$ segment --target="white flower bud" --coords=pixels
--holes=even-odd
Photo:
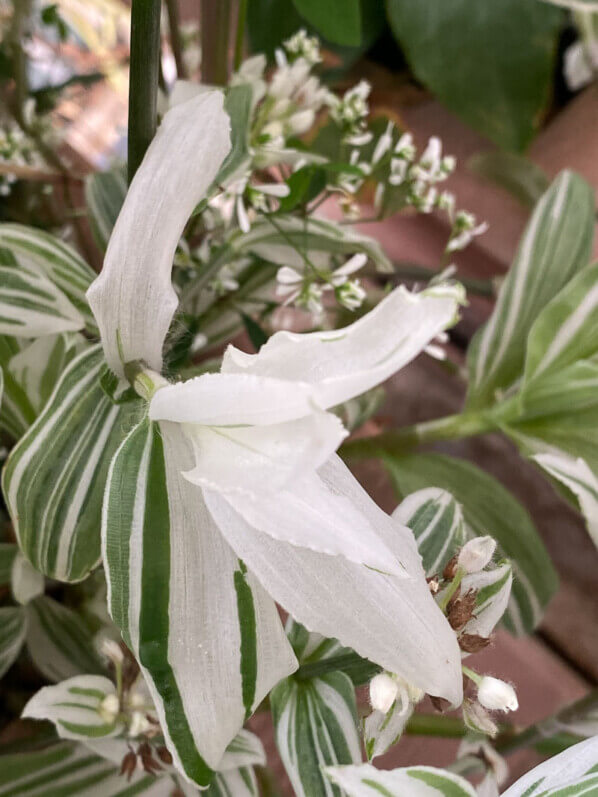
[[[99,708],[99,712],[103,719],[108,723],[114,722],[119,712],[120,708],[119,700],[116,694],[108,694],[101,702]]]
[[[518,701],[516,693],[513,687],[509,684],[499,679],[489,676],[483,676],[479,684],[477,697],[481,705],[489,710],[514,711],[518,710]]]
[[[461,550],[458,557],[458,567],[462,568],[468,573],[475,573],[481,571],[491,560],[496,548],[496,542],[491,536],[484,536],[482,537],[477,537],[468,541]]]
[[[397,682],[390,674],[382,672],[376,675],[370,682],[369,688],[370,696],[370,702],[374,710],[378,710],[385,714],[389,711],[397,698],[399,690],[399,686]]]
[[[121,646],[114,640],[109,637],[101,635],[99,638],[96,638],[96,646],[102,656],[103,656],[111,662],[115,664],[121,664],[124,660],[124,656]]]
[[[129,726],[129,735],[132,737],[136,737],[147,733],[152,727],[151,723],[143,713],[135,711],[132,715]]]

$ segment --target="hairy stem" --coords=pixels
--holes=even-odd
[[[160,0],[133,0],[131,8],[130,76],[129,89],[128,130],[128,181],[131,182],[155,134],[157,122],[157,94],[159,78],[160,50],[160,17],[161,5]]]

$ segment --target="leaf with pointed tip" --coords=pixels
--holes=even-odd
[[[410,767],[388,771],[381,771],[368,764],[357,766],[335,767],[326,767],[325,773],[331,782],[342,788],[348,797],[407,797],[470,797],[475,797],[475,790],[468,782],[459,776],[444,770],[431,767]]]

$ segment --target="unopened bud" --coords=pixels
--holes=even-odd
[[[518,701],[516,693],[513,687],[509,684],[499,679],[489,676],[484,676],[479,683],[477,696],[481,705],[489,710],[514,711],[518,710]]]
[[[463,719],[467,727],[477,732],[482,733],[491,737],[495,737],[498,732],[498,727],[484,708],[477,701],[469,700],[465,700],[463,706]]]
[[[124,660],[124,655],[121,647],[119,643],[109,637],[103,636],[97,641],[97,647],[100,653],[107,659],[114,664],[121,664]]]
[[[99,712],[104,720],[108,723],[114,722],[119,712],[120,708],[119,700],[116,694],[108,694],[101,702],[99,708]]]
[[[136,737],[147,733],[152,727],[151,723],[143,713],[136,711],[132,713],[132,714],[129,726],[129,735],[132,737]]]
[[[370,692],[370,701],[373,709],[380,711],[385,714],[388,712],[396,700],[399,692],[399,686],[397,682],[393,677],[386,673],[378,673],[370,682],[369,690]]]
[[[488,536],[477,537],[468,541],[460,551],[458,559],[458,566],[462,568],[468,573],[473,573],[481,571],[491,560],[496,548],[496,542],[492,537]]]

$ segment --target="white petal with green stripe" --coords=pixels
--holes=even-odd
[[[508,607],[513,579],[511,563],[502,563],[490,570],[485,570],[465,576],[461,585],[461,593],[466,594],[470,589],[477,590],[476,602],[473,616],[463,628],[464,633],[488,638],[502,617]]]
[[[344,790],[348,797],[475,797],[475,790],[466,780],[445,770],[428,767],[411,767],[386,771],[379,770],[368,764],[359,766],[327,767],[325,771],[328,778]]]
[[[24,642],[27,631],[26,616],[23,607],[5,607],[0,609],[0,677],[2,677],[15,661],[20,652]]]
[[[130,781],[119,774],[119,769],[111,762],[95,754],[84,745],[66,741],[57,743],[39,751],[0,756],[0,797],[73,797],[172,797],[177,785],[171,777],[157,777],[138,772],[134,773]]]
[[[8,262],[6,252],[0,248],[0,334],[11,335],[28,338],[82,329],[84,325],[83,317],[56,285],[43,275],[20,268],[16,263]]]
[[[414,705],[403,706],[401,700],[396,700],[388,712],[384,713],[378,710],[374,710],[363,720],[363,728],[364,744],[368,760],[372,760],[376,757],[382,755],[399,740],[409,719],[413,713]]]
[[[216,774],[212,782],[206,791],[196,792],[207,797],[259,797],[259,787],[252,767],[244,767],[242,768],[228,771]]]
[[[23,710],[22,717],[31,719],[48,720],[54,723],[58,733],[62,738],[80,740],[91,738],[95,739],[115,736],[123,731],[124,726],[117,718],[117,713],[104,707],[106,700],[116,698],[116,687],[107,677],[96,675],[79,675],[51,686],[43,687],[30,699]]]
[[[93,173],[85,179],[85,196],[89,218],[94,238],[99,248],[105,252],[113,229],[127,193],[127,182],[124,168],[115,168],[109,171]]]
[[[583,179],[566,170],[557,177],[538,203],[523,235],[514,262],[501,288],[493,314],[485,326],[476,334],[468,354],[468,365],[470,377],[468,405],[475,408],[490,405],[498,393],[512,385],[523,372],[527,336],[538,314],[571,279],[588,264],[594,233],[595,211],[593,190]]]
[[[98,331],[85,297],[86,291],[96,275],[92,268],[67,244],[53,236],[34,228],[12,223],[0,224],[0,250],[8,250],[12,255],[21,269],[44,276],[59,289],[84,318],[87,329],[91,332]]]
[[[525,775],[503,793],[503,797],[582,797],[592,797],[598,793],[598,736],[579,743],[539,765]]]
[[[543,610],[557,588],[557,576],[547,552],[526,510],[497,480],[471,463],[456,458],[435,454],[416,454],[393,458],[387,455],[385,462],[399,496],[406,496],[425,487],[436,487],[448,491],[461,505],[467,529],[472,536],[491,535],[497,542],[500,556],[508,558],[513,568],[513,584],[508,607],[504,621],[509,630],[522,634],[531,632],[541,619]]]
[[[206,510],[200,491],[180,475],[193,464],[192,452],[178,425],[144,421],[131,432],[116,454],[111,465],[103,515],[103,545],[111,615],[139,661],[154,699],[168,746],[180,771],[191,781],[207,786],[230,741],[235,737],[243,723],[276,682],[294,670],[297,662],[287,641],[274,604],[232,552]]]
[[[72,609],[46,596],[40,596],[27,605],[28,628],[26,642],[26,648],[34,665],[45,677],[54,682],[65,680],[79,674],[100,674],[105,672],[105,666],[96,651],[92,634],[80,616]]]
[[[391,515],[413,531],[427,577],[441,573],[449,560],[464,543],[466,539],[465,525],[461,508],[451,494],[438,488],[423,488],[406,497]]]
[[[3,491],[21,549],[37,570],[64,582],[81,580],[98,564],[100,557],[101,506],[105,481],[111,456],[138,415],[140,400],[119,405],[113,404],[100,385],[100,379],[106,370],[100,346],[95,346],[80,354],[68,367],[40,416],[12,451],[3,472]]]

